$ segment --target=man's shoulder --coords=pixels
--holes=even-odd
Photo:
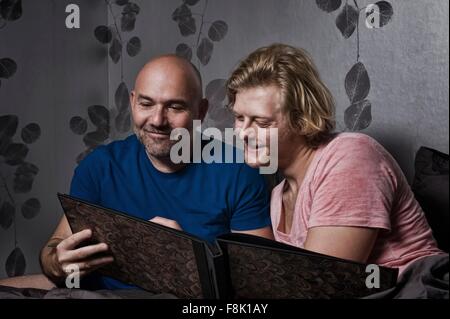
[[[139,142],[135,135],[131,135],[126,138],[122,140],[117,140],[105,145],[100,145],[95,149],[81,161],[79,165],[96,164],[103,164],[110,161],[124,160],[126,157],[135,156],[139,149]]]
[[[111,185],[108,180],[112,170],[121,171],[137,165],[128,165],[133,158],[137,158],[137,155],[129,155],[132,154],[139,154],[139,148],[135,145],[140,143],[135,137],[129,136],[128,138],[112,142],[108,144],[99,146],[88,155],[79,163],[74,172],[71,184],[70,194],[76,197],[84,199],[87,201],[100,204],[100,197],[102,189],[109,190]],[[137,151],[132,151],[134,147]]]
[[[244,160],[244,155],[243,151],[233,145],[228,144],[220,141],[221,150],[221,154],[214,155],[210,158],[206,155],[202,153],[202,165],[197,166],[197,169],[204,169],[206,170],[222,183],[230,182],[233,184],[238,181],[242,184],[250,184],[257,185],[257,183],[264,182],[264,178],[260,174],[259,169],[253,168],[247,165]],[[213,162],[210,161],[214,158]]]

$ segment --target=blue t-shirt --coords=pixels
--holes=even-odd
[[[72,180],[70,194],[86,201],[123,212],[129,215],[146,220],[159,216],[177,221],[183,230],[210,242],[220,235],[235,230],[241,231],[261,228],[270,225],[269,206],[269,196],[263,176],[256,170],[243,163],[191,163],[175,173],[163,173],[155,169],[147,155],[144,147],[133,134],[123,141],[116,141],[104,146],[100,146],[83,160],[76,169]],[[110,278],[102,277],[100,287],[110,289],[117,289],[130,287]]]

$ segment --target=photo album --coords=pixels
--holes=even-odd
[[[107,243],[115,262],[98,270],[102,274],[155,293],[170,293],[180,298],[235,299],[342,298],[354,298],[363,297],[393,287],[396,282],[398,270],[379,266],[379,287],[370,288],[366,283],[369,273],[366,272],[367,265],[320,254],[252,235],[233,233],[221,235],[211,244],[188,233],[129,216],[122,212],[91,204],[64,194],[58,194],[60,201],[73,233],[86,229],[92,229],[94,243],[102,242]]]

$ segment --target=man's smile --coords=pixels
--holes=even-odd
[[[145,129],[143,130],[146,135],[152,137],[152,138],[161,139],[165,139],[170,137],[170,132],[159,131],[151,130],[145,130]]]

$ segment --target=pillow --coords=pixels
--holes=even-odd
[[[437,151],[426,147],[421,147],[416,155],[415,164],[415,174],[412,189],[425,214],[440,249],[448,252],[449,242],[449,155]]]

